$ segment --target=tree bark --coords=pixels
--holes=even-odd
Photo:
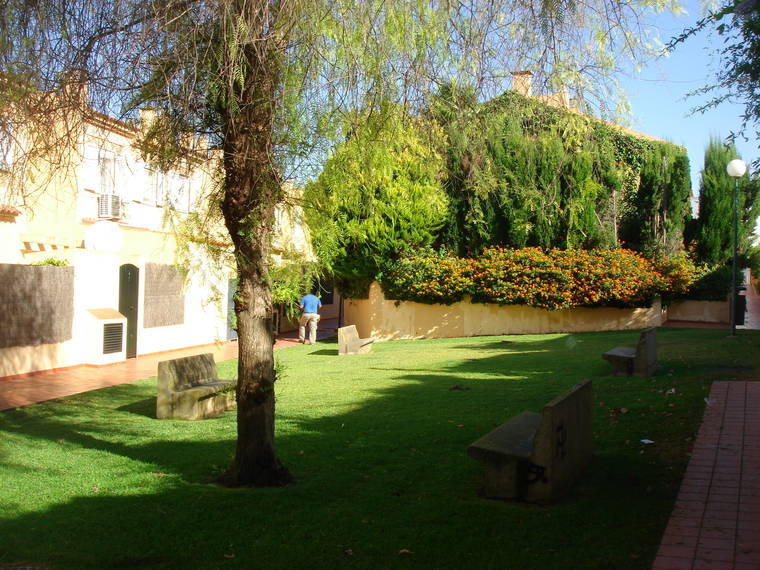
[[[266,1],[254,2],[259,8],[254,10],[245,0],[235,0],[233,13],[247,20],[247,29],[261,41],[252,42],[250,37],[240,47],[245,61],[242,67],[239,61],[231,61],[227,73],[236,74],[235,70],[246,69],[245,81],[241,84],[237,77],[227,78],[231,90],[229,99],[236,101],[236,105],[221,110],[225,177],[224,195],[222,209],[227,227],[234,245],[238,274],[238,290],[235,303],[238,327],[239,359],[238,363],[237,414],[238,437],[234,462],[220,481],[228,486],[284,486],[294,483],[294,478],[276,456],[274,431],[275,409],[275,376],[273,346],[271,285],[268,272],[270,245],[275,209],[283,194],[280,175],[273,161],[273,144],[276,95],[281,73],[280,58],[284,45],[282,37],[272,33],[275,14],[269,11],[271,5]]]

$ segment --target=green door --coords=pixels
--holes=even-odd
[[[127,318],[126,357],[131,358],[135,357],[137,352],[137,321],[139,286],[139,270],[136,266],[129,264],[125,264],[120,267],[119,292],[119,312]]]

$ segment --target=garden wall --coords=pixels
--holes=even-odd
[[[675,301],[667,308],[667,319],[676,321],[714,323],[727,324],[730,318],[729,301],[705,301],[685,300],[683,301]]]
[[[345,299],[345,324],[356,324],[361,337],[372,336],[380,340],[463,337],[485,335],[554,333],[561,332],[583,332],[637,329],[661,325],[666,317],[658,298],[651,308],[620,309],[612,308],[583,308],[556,310],[549,310],[523,306],[470,303],[469,299],[450,305],[432,305],[410,302],[398,302],[386,300],[378,283],[372,283],[368,299]]]

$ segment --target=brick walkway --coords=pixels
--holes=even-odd
[[[55,371],[32,373],[15,378],[0,379],[0,411],[21,407],[53,399],[134,381],[156,375],[158,362],[165,360],[209,352],[213,353],[216,362],[237,358],[238,350],[237,342],[232,341],[152,354],[144,355],[118,363],[104,366],[77,366]],[[335,336],[337,328],[337,319],[327,319],[319,323],[318,338],[323,339]],[[275,349],[297,345],[297,331],[286,333],[280,334],[275,344]]]
[[[726,569],[747,570],[760,568],[760,382],[714,382],[692,457],[683,480],[673,513],[665,532],[653,569],[658,570],[672,569],[717,570]]]
[[[728,569],[743,570],[760,570],[760,382],[714,382],[692,456],[684,476],[672,515],[665,532],[652,570],[717,570]],[[751,283],[747,288],[747,311],[744,325],[738,329],[760,329],[760,301]]]

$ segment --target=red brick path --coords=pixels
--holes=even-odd
[[[116,364],[96,367],[92,366],[77,366],[55,371],[45,371],[8,379],[0,379],[0,411],[21,407],[53,399],[151,377],[156,375],[158,362],[191,355],[212,352],[216,362],[237,358],[238,352],[237,342],[233,341],[139,356]],[[337,319],[327,319],[319,323],[318,340],[336,335]],[[297,345],[297,330],[279,335],[274,349]]]
[[[703,421],[675,506],[653,566],[653,570],[680,569],[732,569],[741,570],[760,569],[760,383],[734,381],[713,383]]]

